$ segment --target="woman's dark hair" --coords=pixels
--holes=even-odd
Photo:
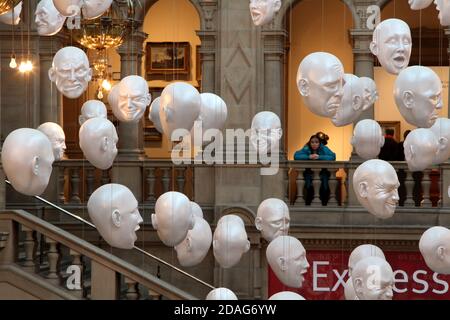
[[[319,140],[321,144],[326,145],[327,145],[329,138],[329,136],[322,132],[317,132],[315,135]]]

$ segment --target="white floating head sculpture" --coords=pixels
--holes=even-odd
[[[52,145],[53,152],[55,161],[59,161],[63,158],[66,148],[65,139],[65,135],[63,130],[58,124],[51,122],[47,122],[40,125],[37,129],[46,135],[50,141]]]
[[[88,211],[90,218],[96,227],[100,234],[105,240],[111,246],[123,249],[133,249],[134,243],[137,239],[136,232],[140,228],[139,226],[143,221],[138,209],[138,203],[132,192],[126,187],[122,185],[113,183],[104,185],[95,190],[90,197],[87,204]]]
[[[52,0],[41,0],[38,4],[36,8],[35,15],[35,22],[37,26],[37,30],[39,35],[44,36],[50,36],[54,35],[59,32],[62,28],[64,24],[66,17],[61,14],[55,7]]]
[[[202,218],[203,220],[203,212],[201,208],[196,202],[192,201],[191,200],[191,205],[192,213],[194,217]]]
[[[364,87],[362,82],[357,76],[350,74],[345,74],[344,79],[343,96],[342,101],[334,117],[332,117],[332,121],[335,126],[340,127],[345,126],[354,122],[360,115],[363,110],[364,104]]]
[[[434,1],[432,0],[408,0],[409,5],[412,10],[421,10],[426,8]]]
[[[114,126],[109,120],[102,118],[91,118],[82,125],[79,132],[79,143],[85,157],[91,164],[100,169],[105,170],[112,166],[118,151],[116,145],[118,141],[118,138],[116,130]]]
[[[283,134],[281,126],[281,122],[279,118],[275,113],[268,111],[264,111],[256,114],[252,120],[251,129],[250,141],[255,149],[260,154],[267,154],[268,152],[277,150],[279,145],[279,141]]]
[[[186,238],[179,244],[174,247],[177,253],[177,257],[180,264],[185,267],[191,267],[201,263],[207,254],[211,245],[212,241],[212,232],[210,227],[208,223],[202,218],[195,215],[194,218],[194,228],[188,231]]]
[[[373,39],[370,45],[370,49],[373,54],[378,57],[379,62],[386,71],[391,74],[399,74],[401,70],[405,69],[408,66],[412,48],[412,42],[410,29],[407,23],[398,19],[387,19],[378,24],[373,33]]]
[[[285,285],[294,288],[298,288],[302,287],[304,280],[304,275],[309,267],[309,264],[306,257],[306,251],[299,240],[290,236],[279,236],[270,242],[267,248],[266,255],[268,263],[280,281]]]
[[[64,16],[68,17],[75,16],[80,14],[80,9],[84,19],[95,19],[99,17],[108,10],[112,3],[112,0],[53,0],[55,6],[58,11]]]
[[[5,24],[12,25],[18,25],[20,21],[20,16],[22,9],[22,1],[21,1],[11,10],[2,14],[0,14],[0,22]]]
[[[160,120],[164,132],[170,140],[172,137],[172,133],[177,129],[183,129],[189,132],[192,128],[196,119],[198,118],[201,108],[201,100],[200,95],[196,88],[187,83],[181,82],[174,82],[165,87],[161,94],[160,111]],[[175,137],[177,140],[181,137]]]
[[[345,300],[359,300],[357,296],[353,286],[353,282],[351,277],[349,277],[346,282],[344,286],[344,296]]]
[[[377,159],[374,159],[363,162],[355,171],[353,177],[353,188],[359,202],[363,207],[376,217],[382,219],[386,219],[392,217],[394,213],[399,199],[398,190],[400,184],[395,170],[392,165],[385,161]]]
[[[61,49],[54,55],[52,66],[49,70],[49,77],[51,81],[56,83],[56,87],[62,94],[68,98],[73,99],[80,97],[87,88],[92,76],[92,70],[89,66],[88,58],[84,51],[76,47],[69,46]]]
[[[231,215],[226,215],[220,218],[215,229],[213,237],[213,252],[215,258],[222,268],[231,268],[239,262],[243,254],[250,249],[250,243],[247,236],[244,223],[240,217],[235,215],[229,214]]]
[[[352,146],[355,148],[355,152],[362,158],[365,160],[375,159],[379,154],[381,148],[384,144],[385,140],[380,125],[375,120],[369,119],[365,119],[358,122],[354,128],[353,135],[351,141]]]
[[[439,145],[439,149],[432,163],[433,164],[439,164],[447,161],[450,156],[450,119],[446,118],[438,118],[434,124],[430,129],[438,140]]]
[[[111,109],[118,109],[119,91],[119,84],[121,83],[116,83],[111,89],[107,97],[108,103]]]
[[[377,257],[366,257],[356,264],[352,274],[353,285],[356,295],[359,300],[392,300],[393,296],[394,274],[390,264],[385,259]]]
[[[234,293],[234,292],[226,288],[222,288],[224,287],[220,288],[217,288],[210,291],[206,297],[206,300],[238,300],[237,296]]]
[[[79,122],[80,126],[86,121],[92,118],[98,118],[96,117],[107,119],[107,111],[106,107],[104,103],[98,100],[87,100],[82,106],[81,110],[81,114],[79,117]]]
[[[275,238],[282,235],[287,235],[289,230],[290,218],[289,211],[288,207],[285,202],[279,199],[274,198],[270,198],[263,201],[259,206],[257,212],[257,216],[255,219],[255,225],[257,229],[261,232],[263,238],[270,242]]]
[[[288,291],[283,291],[272,295],[268,300],[304,300],[306,299],[302,296],[294,292]]]
[[[150,106],[150,109],[148,114],[149,120],[153,122],[154,125],[158,132],[163,133],[163,129],[161,123],[159,114],[160,104],[160,97],[156,97],[158,98],[154,99]]]
[[[83,4],[82,9],[83,18],[88,19],[95,19],[99,17],[105,13],[110,7],[112,3],[113,0],[84,0]]]
[[[151,100],[148,85],[145,79],[136,75],[132,75],[126,77],[121,80],[118,86],[118,98],[117,103],[111,104],[112,110],[117,119],[123,122],[138,122],[143,115],[146,109],[150,104]]]
[[[201,93],[200,96],[201,102],[201,106],[200,113],[196,121],[202,121],[202,128],[203,132],[212,129],[222,130],[224,128],[227,117],[227,108],[226,104],[221,97],[215,94],[211,93]]]
[[[450,230],[444,227],[439,226],[435,226],[426,230],[421,237],[419,243],[419,249],[428,267],[433,271],[442,274],[450,274]]]
[[[342,101],[344,80],[344,69],[340,60],[332,54],[324,52],[314,52],[305,57],[300,64],[298,70],[296,80],[297,86],[305,104],[311,112],[319,116],[331,118],[335,115]]]
[[[192,208],[191,201],[183,193],[171,191],[163,194],[157,199],[155,206],[155,213],[151,215],[151,217],[153,228],[157,230],[157,233],[161,241],[166,245],[172,247],[181,243],[186,237],[189,230],[193,229],[195,223]]]
[[[396,104],[401,114],[407,122],[415,126],[423,128],[430,128],[434,123],[438,117],[438,113],[442,107],[442,84],[440,79],[436,73],[430,68],[421,66],[411,66],[400,72],[394,84],[394,95]]]
[[[378,247],[374,245],[370,244],[364,244],[355,248],[351,253],[349,257],[348,266],[348,272],[349,276],[351,276],[354,268],[357,263],[361,260],[367,257],[372,257],[370,256],[379,257],[385,259],[385,256],[382,250]]]
[[[404,142],[404,151],[405,159],[408,165],[409,171],[420,171],[424,170],[432,164],[439,151],[445,149],[445,144],[440,145],[437,137],[433,133],[430,129],[419,128],[411,131],[406,138]]]
[[[7,177],[15,190],[25,195],[36,196],[42,194],[47,187],[52,171],[52,165],[54,161],[54,157],[51,143],[47,136],[38,130],[26,128],[22,128],[12,131],[6,138],[2,146],[1,158],[4,171]]]
[[[369,108],[374,105],[374,104],[378,99],[378,93],[375,81],[373,79],[366,77],[361,77],[359,78],[363,85],[364,89],[364,93],[363,100],[364,100],[363,105],[363,110],[367,110]]]
[[[250,0],[249,6],[252,20],[255,26],[261,26],[271,22],[275,14],[280,10],[281,6],[281,0]]]
[[[450,24],[450,1],[448,0],[434,0],[434,2],[436,6],[436,8],[439,12],[438,17],[442,26],[449,26]]]

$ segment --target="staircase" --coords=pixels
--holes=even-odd
[[[198,298],[121,259],[29,213],[22,210],[0,211],[0,299],[67,299],[71,300],[84,299],[127,299],[131,300],[146,299],[175,299],[192,300]]]

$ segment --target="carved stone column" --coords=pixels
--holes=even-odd
[[[62,94],[57,90],[56,85],[49,80],[48,71],[52,66],[53,57],[58,50],[64,46],[62,36],[55,36],[53,37],[41,37],[39,41],[39,62],[40,96],[39,121],[40,123],[49,122],[54,122],[59,124],[62,126],[63,121],[62,120],[63,115],[62,108]]]
[[[284,114],[284,97],[285,87],[283,73],[284,75],[284,60],[286,53],[285,46],[285,42],[288,36],[287,30],[264,30],[262,33],[264,49],[264,110],[271,111],[278,115],[283,125],[285,123]],[[280,155],[282,159],[286,159],[286,155],[284,145],[284,141],[283,137],[280,141]]]
[[[449,62],[450,60],[450,28],[446,28],[445,30],[445,34],[449,40],[449,47],[447,49],[448,56]],[[448,110],[447,114],[447,118],[448,116],[450,119],[450,110]],[[448,93],[448,97],[450,98],[450,90]],[[450,78],[450,67],[449,69],[449,80]],[[450,101],[449,99],[448,101]],[[450,81],[449,82],[450,84]]]
[[[199,3],[202,9],[203,13],[202,19],[203,23],[202,30],[196,32],[201,41],[200,54],[201,59],[202,81],[202,92],[216,93],[216,67],[217,35],[217,20],[216,16],[217,10],[217,3],[214,1],[200,1]]]
[[[117,50],[121,58],[121,79],[129,75],[142,75],[141,70],[142,58],[144,54],[143,45],[148,36],[147,34],[141,31],[136,31],[127,37],[122,45]],[[130,123],[120,122],[118,128],[119,144],[119,151],[118,158],[121,160],[142,160],[144,156],[143,143],[143,119],[138,123]]]

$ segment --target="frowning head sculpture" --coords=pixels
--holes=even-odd
[[[89,66],[88,58],[84,51],[76,47],[69,46],[61,49],[54,55],[52,66],[49,70],[49,77],[51,81],[56,83],[56,87],[62,94],[68,98],[73,99],[80,97],[85,91],[92,76],[92,70]]]
[[[401,114],[408,123],[421,128],[430,128],[434,123],[438,117],[438,113],[443,106],[442,101],[442,84],[440,79],[436,73],[430,68],[421,66],[411,66],[400,72],[394,84],[394,95],[396,104]]]
[[[373,33],[373,39],[370,45],[370,49],[373,54],[378,57],[379,62],[386,71],[391,74],[398,74],[408,66],[412,48],[412,42],[410,29],[407,23],[399,19],[387,19],[378,24]]]
[[[340,60],[332,54],[324,52],[314,52],[305,57],[301,62],[299,66],[296,81],[298,89],[302,97],[304,102],[310,111],[319,116],[331,118],[335,115],[341,103],[343,94],[344,76],[344,69]]]

